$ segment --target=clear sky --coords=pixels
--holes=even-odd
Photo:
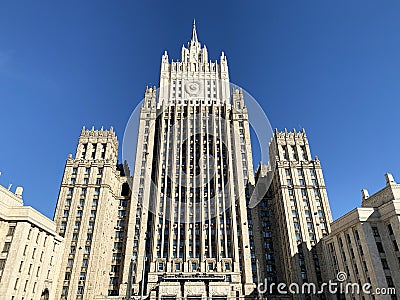
[[[146,84],[157,85],[161,56],[164,50],[168,50],[170,58],[179,59],[181,46],[190,39],[192,19],[196,18],[199,40],[207,45],[211,59],[218,59],[221,51],[225,51],[230,69],[231,81],[247,90],[257,99],[266,112],[272,125],[280,130],[305,127],[313,155],[319,155],[323,168],[334,219],[361,204],[361,188],[367,188],[372,194],[385,186],[384,173],[391,172],[400,183],[399,139],[400,57],[400,0],[375,1],[364,0],[360,1],[337,0],[261,1],[100,1],[1,1],[0,6],[0,120],[1,128],[0,161],[0,185],[24,186],[25,204],[31,205],[52,219],[67,154],[75,152],[78,137],[82,126],[108,127],[114,126],[120,141],[131,112],[142,98]]]

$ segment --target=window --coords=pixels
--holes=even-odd
[[[69,216],[69,210],[64,210],[63,217],[66,218]]]
[[[71,274],[70,272],[66,272],[65,275],[64,280],[70,280]]]
[[[84,290],[83,286],[78,286],[77,294],[79,295],[83,295]]]
[[[299,241],[301,240],[301,235],[298,231],[298,233],[296,233],[296,240]]]
[[[377,248],[379,252],[380,253],[384,253],[385,252],[383,246],[381,242],[376,242]]]
[[[197,269],[197,264],[194,262],[192,262],[192,271],[196,271]]]
[[[399,251],[399,248],[396,240],[391,241],[393,242],[393,246],[395,251]]]
[[[76,175],[77,173],[77,168],[73,168],[72,171],[72,175]]]
[[[79,229],[80,227],[80,221],[76,221],[74,227],[74,229]]]
[[[120,270],[120,266],[118,265],[112,265],[111,268],[111,272],[116,273],[118,273]]]
[[[209,271],[213,271],[214,267],[213,263],[208,263],[208,269]]]
[[[89,182],[89,179],[88,178],[84,178],[83,184],[84,183],[86,186]]]
[[[98,168],[98,175],[102,175],[103,173],[103,168]]]
[[[95,188],[94,193],[95,196],[98,196],[100,192],[100,188]]]
[[[386,276],[386,280],[388,285],[388,287],[394,287],[394,283],[391,276]]]
[[[89,254],[91,249],[91,247],[89,246],[85,246],[85,249],[84,254]]]
[[[3,247],[2,253],[3,252],[7,252],[6,253],[9,251],[11,244],[10,242],[6,242]]]
[[[99,185],[101,184],[101,178],[97,178],[96,180],[96,184]]]
[[[9,226],[9,227],[8,231],[7,236],[13,236],[13,235],[15,231],[15,226]]]
[[[383,269],[389,269],[389,267],[386,259],[385,258],[381,258],[381,261]]]
[[[175,269],[176,271],[180,271],[181,269],[181,264],[179,263],[175,263]]]
[[[158,271],[163,271],[164,268],[164,264],[162,263],[158,263]]]
[[[74,185],[76,181],[76,179],[75,178],[71,178],[70,180],[70,184]]]
[[[86,168],[85,170],[85,174],[88,175],[90,174],[90,168]]]
[[[230,269],[230,263],[226,262],[225,265],[225,270],[229,271]]]
[[[6,260],[5,259],[1,259],[0,262],[0,273],[5,267],[5,262]],[[21,271],[22,266],[23,262],[21,260],[20,271]]]
[[[372,225],[372,229],[374,237],[379,237],[380,236],[379,233],[378,228],[373,226]]]
[[[86,273],[85,272],[81,272],[79,278],[79,280],[85,280],[86,276]]]
[[[72,259],[68,259],[67,266],[67,267],[71,268],[73,265],[73,260]]]
[[[68,294],[68,286],[63,286],[62,291],[62,296],[67,296]]]
[[[0,271],[4,269],[5,260],[1,260],[0,263]],[[19,272],[23,271],[22,270],[23,265],[23,261],[21,261],[20,264],[19,268]],[[2,267],[2,261],[4,263]]]
[[[389,235],[393,235],[394,234],[391,224],[388,224],[387,226],[389,233]]]

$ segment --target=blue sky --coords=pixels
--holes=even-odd
[[[120,140],[131,112],[142,98],[146,84],[157,85],[161,56],[164,50],[168,50],[170,58],[179,59],[181,46],[190,39],[192,19],[196,18],[199,40],[206,44],[212,59],[218,59],[221,51],[225,51],[230,69],[231,81],[247,90],[257,99],[266,112],[272,125],[280,130],[305,127],[308,135],[313,155],[318,155],[323,167],[334,219],[361,204],[360,190],[367,187],[371,194],[385,185],[384,173],[391,172],[400,181],[398,150],[400,79],[400,1],[319,1],[204,1],[191,3],[186,1],[120,1],[25,1],[4,1],[0,3],[0,120],[2,130],[0,153],[0,185],[24,186],[24,202],[52,218],[67,155],[75,152],[78,137],[82,126],[114,127]]]

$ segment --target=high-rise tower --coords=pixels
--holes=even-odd
[[[219,299],[237,299],[256,296],[255,284],[266,278],[270,283],[320,281],[319,258],[315,245],[328,232],[331,216],[319,159],[312,159],[305,133],[276,132],[270,144],[270,159],[274,167],[272,172],[260,166],[257,177],[269,176],[273,178],[272,185],[266,195],[256,207],[250,209],[251,192],[255,184],[248,114],[243,91],[230,84],[227,59],[223,51],[218,62],[209,61],[207,47],[200,45],[194,23],[192,36],[187,46],[183,46],[180,61],[170,61],[167,52],[162,55],[159,88],[147,87],[134,130],[139,134],[135,146],[131,140],[123,146],[136,147],[132,157],[125,157],[127,169],[118,164],[118,143],[114,130],[82,130],[75,156],[70,155],[67,159],[55,215],[58,233],[63,236],[66,247],[60,266],[61,270],[57,293],[61,299]]]
[[[127,294],[144,294],[156,299],[189,297],[193,299],[237,297],[250,294],[254,290],[250,251],[246,204],[247,185],[254,182],[248,119],[243,95],[240,90],[230,90],[227,59],[223,52],[218,63],[209,61],[206,46],[202,47],[197,37],[196,28],[194,23],[192,37],[187,47],[182,47],[181,61],[170,62],[166,51],[162,57],[159,91],[148,87],[140,114],[139,132],[134,169],[130,210],[139,212],[138,218],[129,220],[127,233],[126,254],[132,253],[132,268],[136,273]],[[125,265],[123,282],[129,281],[130,271]]]
[[[57,231],[65,240],[65,249],[61,264],[61,272],[57,292],[57,299],[94,299],[98,296],[103,296],[118,294],[120,269],[123,262],[124,231],[129,191],[127,184],[127,178],[123,176],[122,167],[117,167],[118,142],[112,127],[110,130],[87,130],[83,127],[79,140],[75,157],[69,154],[65,168],[54,218],[57,225]]]
[[[307,137],[305,131],[281,132],[276,131],[270,143],[270,153],[271,161],[275,167],[271,186],[259,205],[252,210],[254,230],[260,234],[255,235],[256,255],[259,265],[258,282],[266,283],[269,287],[264,293],[271,299],[275,294],[278,299],[283,299],[284,295],[276,293],[277,284],[284,283],[289,286],[292,282],[300,286],[304,283],[313,283],[317,286],[322,283],[321,269],[322,261],[321,249],[319,245],[320,240],[329,234],[332,220],[321,164],[318,157],[312,158]],[[295,299],[321,299],[322,295],[301,292],[291,296]],[[260,164],[257,174],[257,179],[268,174],[268,170]]]

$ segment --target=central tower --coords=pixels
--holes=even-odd
[[[153,299],[181,299],[185,297],[193,299],[230,299],[251,294],[255,287],[253,280],[255,264],[252,260],[247,213],[249,194],[248,187],[254,184],[253,166],[247,110],[241,89],[230,88],[227,59],[223,51],[218,62],[209,61],[206,47],[199,43],[194,22],[191,39],[187,46],[182,46],[181,61],[169,61],[167,51],[162,57],[159,89],[147,88],[140,114],[138,138],[132,185],[132,197],[129,205],[130,215],[136,212],[136,218],[130,217],[127,226],[127,237],[125,245],[126,256],[132,253],[132,261],[125,261],[122,283],[127,281],[125,295],[130,296],[142,294]]]

